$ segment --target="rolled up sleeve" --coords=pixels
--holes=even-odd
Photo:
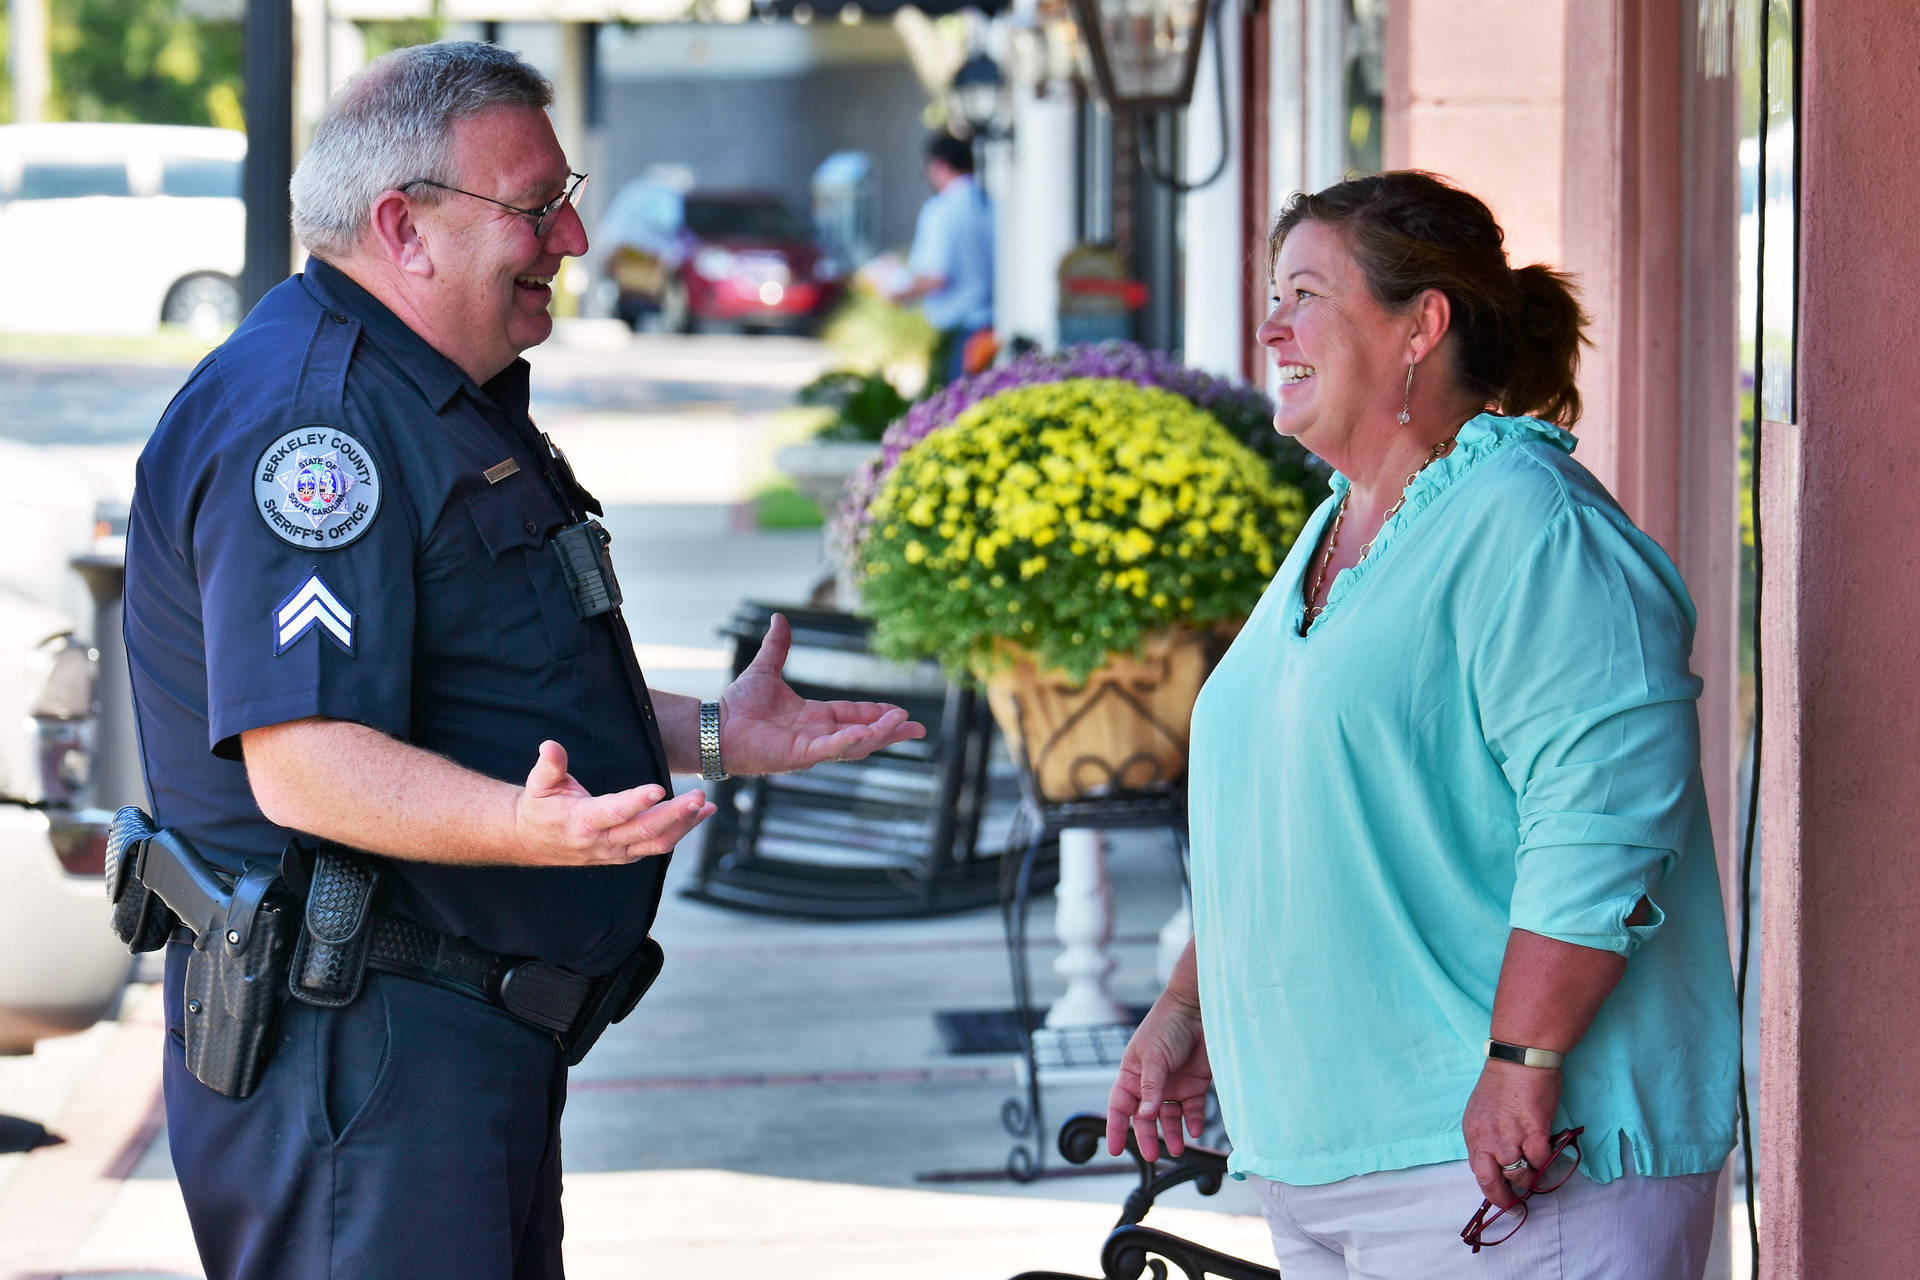
[[[1577,945],[1629,955],[1665,921],[1658,900],[1660,885],[1684,846],[1701,796],[1696,702],[1702,682],[1687,669],[1694,615],[1676,571],[1658,546],[1614,513],[1576,505],[1558,516],[1541,532],[1515,569],[1471,661],[1470,673],[1485,742],[1514,791],[1519,838],[1510,926]],[[1648,921],[1631,927],[1625,922],[1643,896],[1654,905]]]

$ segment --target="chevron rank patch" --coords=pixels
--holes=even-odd
[[[254,505],[271,532],[285,542],[318,550],[338,549],[353,543],[368,530],[379,508],[382,492],[380,478],[369,450],[354,436],[323,424],[307,424],[276,438],[262,453],[253,473]]]
[[[354,653],[355,615],[314,571],[276,607],[273,618],[276,638],[275,656],[287,651],[309,631],[320,629],[349,656]]]

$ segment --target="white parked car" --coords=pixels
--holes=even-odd
[[[132,969],[131,956],[110,931],[103,870],[108,813],[94,802],[115,803],[124,796],[99,796],[97,763],[104,750],[125,752],[126,744],[100,742],[102,697],[125,698],[125,678],[103,678],[97,653],[75,635],[90,599],[68,560],[95,547],[96,485],[29,447],[0,440],[0,467],[20,485],[19,496],[0,516],[0,652],[0,1053],[27,1053],[40,1038],[80,1031],[112,1012]],[[108,715],[109,732],[127,733],[128,714]]]
[[[110,931],[103,877],[107,813],[84,807],[94,745],[96,654],[73,637],[63,617],[7,592],[0,592],[0,660],[11,668],[0,682],[0,725],[18,726],[0,742],[0,1053],[26,1053],[38,1039],[83,1030],[111,1012],[130,973],[130,955]]]
[[[240,190],[246,135],[225,129],[140,124],[58,123],[0,126],[0,329],[57,332],[151,332],[164,322],[184,325],[207,337],[237,323],[241,315],[240,276],[244,257],[245,209]]]

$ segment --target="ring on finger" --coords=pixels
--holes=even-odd
[[[1532,1167],[1526,1157],[1522,1154],[1512,1162],[1500,1166],[1501,1172],[1511,1174],[1527,1170]]]

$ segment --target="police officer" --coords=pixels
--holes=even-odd
[[[559,1128],[570,1038],[606,981],[642,951],[672,846],[714,810],[700,790],[674,798],[669,773],[774,772],[863,755],[923,731],[895,706],[804,701],[780,678],[790,633],[776,620],[758,657],[714,704],[647,690],[599,550],[598,505],[529,419],[526,349],[549,336],[551,284],[563,260],[588,248],[574,201],[580,188],[545,114],[552,88],[517,57],[487,44],[452,43],[401,50],[372,64],[331,103],[292,182],[295,230],[313,254],[304,273],[278,285],[188,380],[142,453],[128,538],[126,628],[141,745],[153,813],[230,874],[299,840],[378,856],[374,910],[413,947],[411,964],[369,965],[337,1008],[293,1000],[280,1012],[274,1055],[251,1094],[228,1098],[199,1083],[182,1062],[184,938],[169,946],[165,1089],[173,1159],[209,1280],[560,1277]],[[549,982],[532,1007],[509,1002],[501,975],[539,971]]]

